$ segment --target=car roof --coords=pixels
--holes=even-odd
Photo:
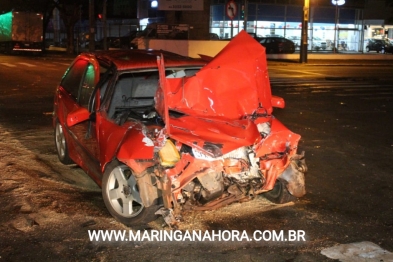
[[[278,39],[287,39],[285,37],[281,36],[265,36],[263,37],[259,37],[262,39],[266,38],[273,39],[271,38]]]
[[[289,42],[293,42],[292,40],[284,37],[261,37],[260,40],[261,41],[265,39],[270,39],[279,40],[284,42],[289,41]]]
[[[96,58],[109,64],[115,65],[118,70],[142,69],[157,68],[157,57],[164,56],[165,66],[171,67],[192,66],[196,66],[200,67],[205,65],[206,61],[199,59],[184,56],[166,51],[162,50],[151,50],[133,49],[128,50],[120,50],[98,51],[93,52],[89,53],[84,53],[80,55],[92,59]]]
[[[269,38],[273,37],[280,38],[284,38],[284,36],[278,35],[266,35],[263,37]]]

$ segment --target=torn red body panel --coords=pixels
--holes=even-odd
[[[272,97],[268,75],[265,51],[263,47],[246,33],[242,32],[237,36],[209,63],[205,66],[194,76],[187,78],[166,79],[161,78],[161,86],[160,93],[165,88],[165,95],[157,94],[157,110],[163,115],[167,115],[169,110],[184,113],[186,117],[166,119],[166,124],[169,135],[189,145],[195,145],[203,151],[206,142],[220,145],[222,155],[239,147],[253,144],[261,139],[255,123],[260,122],[261,116],[265,122],[265,116],[272,115],[272,101],[281,107],[285,106],[283,100],[277,97]],[[162,58],[159,66],[163,72],[165,66]],[[164,95],[165,97],[165,106],[159,107]],[[162,113],[164,107],[168,109]],[[213,153],[205,150],[207,154]]]

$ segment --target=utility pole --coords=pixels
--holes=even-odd
[[[103,49],[106,50],[108,49],[107,44],[107,0],[104,0],[103,3],[103,39],[104,37],[103,44]]]
[[[307,63],[307,58],[308,40],[308,31],[309,11],[310,9],[309,4],[309,0],[304,0],[303,14],[302,25],[301,44],[300,47],[300,63]]]
[[[243,12],[244,17],[243,18],[244,31],[248,32],[247,31],[247,27],[248,11],[248,0],[244,0],[243,10],[240,11]]]
[[[78,9],[79,14],[78,29],[77,40],[76,45],[77,43],[76,50],[77,54],[79,54],[81,46],[81,39],[80,35],[81,36],[82,20],[82,5],[79,5],[79,11]]]
[[[95,50],[95,24],[94,5],[94,0],[89,0],[89,51],[92,52]]]

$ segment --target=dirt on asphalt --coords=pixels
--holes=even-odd
[[[63,261],[150,261],[158,259],[165,261],[183,261],[189,258],[195,261],[215,261],[224,259],[231,261],[285,261],[299,257],[298,252],[307,258],[307,250],[311,251],[321,244],[320,240],[314,241],[307,235],[307,242],[276,243],[272,242],[203,241],[199,242],[119,241],[90,241],[88,230],[117,230],[136,231],[169,230],[161,217],[142,228],[129,228],[114,220],[108,213],[102,200],[100,188],[77,166],[64,166],[59,163],[53,144],[53,133],[51,128],[45,127],[39,129],[15,131],[0,126],[0,168],[1,172],[0,185],[0,204],[2,208],[0,215],[0,261],[50,261],[54,260]],[[271,230],[300,229],[304,228],[294,224],[289,217],[278,215],[284,212],[306,222],[306,217],[319,221],[318,214],[304,213],[304,206],[307,201],[282,205],[276,205],[262,198],[258,198],[252,201],[232,204],[219,210],[207,211],[192,211],[185,213],[178,229],[182,231],[245,230],[250,235],[256,230]],[[294,247],[299,250],[295,253],[284,251]],[[259,249],[270,250],[267,254]],[[279,254],[272,251],[280,249]],[[321,255],[315,253],[318,257],[324,259]]]

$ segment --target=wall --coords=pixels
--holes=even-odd
[[[230,41],[224,41],[202,40],[169,40],[149,39],[146,39],[138,41],[138,49],[161,49],[183,55],[197,58],[201,54],[209,56],[214,56],[226,46]]]
[[[209,32],[210,10],[210,0],[203,0],[203,6],[204,10],[200,11],[165,11],[166,23],[171,24],[187,24],[190,26],[189,39],[194,40],[198,39],[199,40],[209,40]]]

